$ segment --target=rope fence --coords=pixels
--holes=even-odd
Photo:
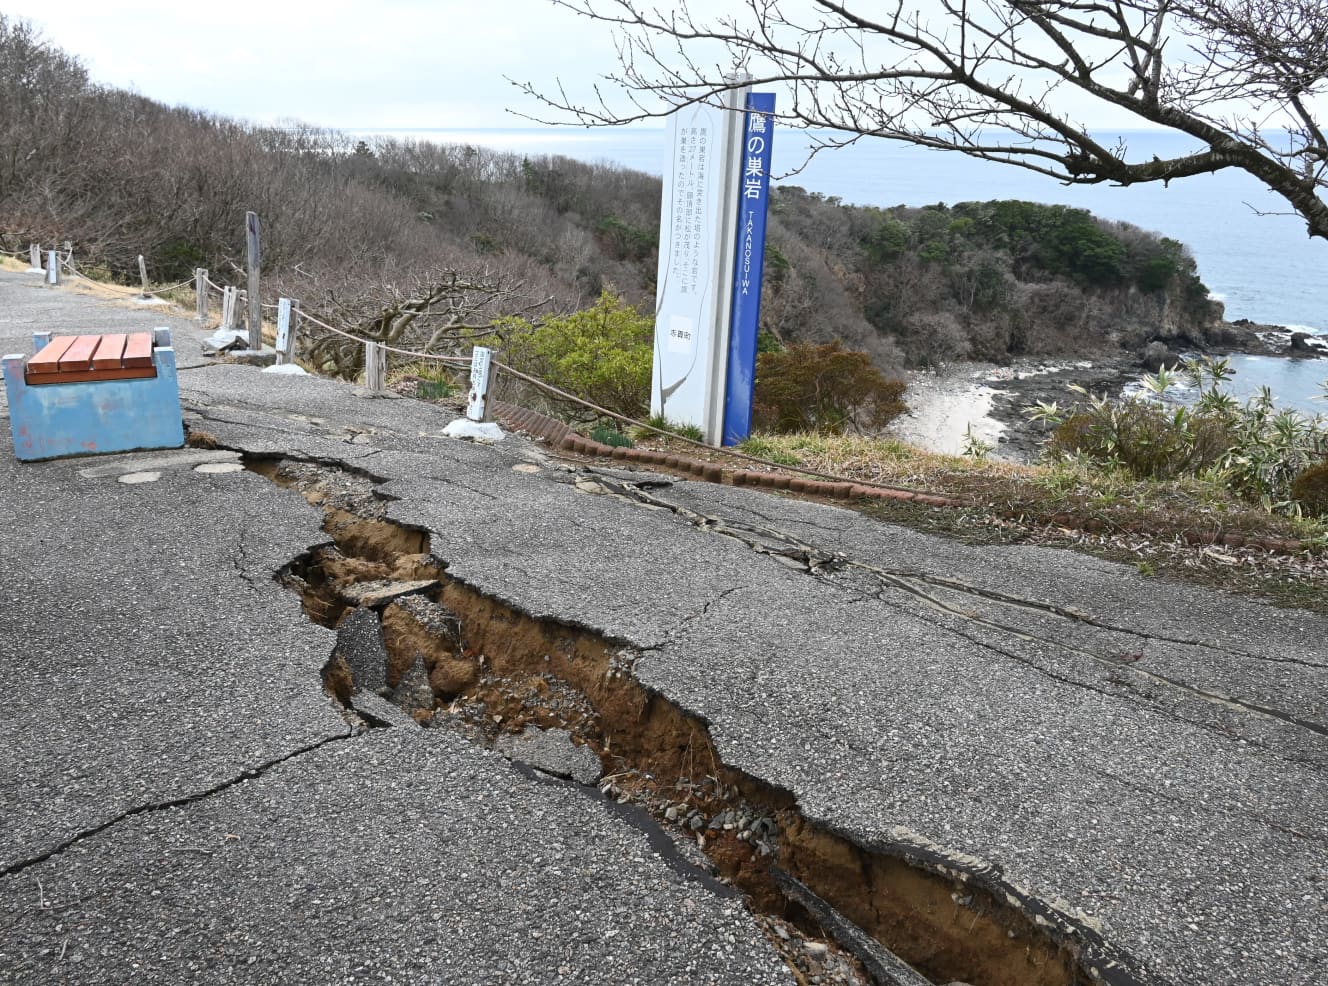
[[[861,483],[860,479],[793,466],[746,453],[730,447],[716,447],[601,406],[500,361],[492,360],[491,368],[562,401],[577,405],[600,416],[687,446],[765,467],[789,471],[837,483]],[[431,361],[456,368],[468,368],[473,364],[471,358],[410,349],[367,338],[336,326],[308,310],[287,308],[291,321],[285,342],[288,361],[293,353],[297,328],[294,319],[297,311],[300,325],[308,323],[364,347],[368,355],[371,347],[381,354],[389,353],[419,361]],[[206,297],[215,292],[223,298],[222,327],[239,330],[238,326],[226,324],[228,318],[234,320],[248,300],[248,291],[243,288],[222,285],[215,282],[204,268],[198,268],[193,277],[173,285],[154,289],[151,296],[193,285],[197,296],[199,285],[204,287],[203,296],[198,298],[197,309],[200,322],[204,319],[207,308]],[[95,281],[75,265],[72,245],[66,243],[64,256],[53,250],[60,266],[66,268],[72,276],[90,282]],[[282,312],[282,304],[259,303],[262,310]],[[381,356],[370,356],[365,363],[376,363],[380,376],[384,365]],[[19,250],[15,252],[0,251],[21,260],[27,251]]]

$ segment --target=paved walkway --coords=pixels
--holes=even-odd
[[[326,537],[318,509],[251,471],[198,471],[246,456],[282,456],[349,470],[377,486],[391,520],[426,531],[455,591],[614,645],[624,673],[688,721],[704,723],[721,767],[780,808],[788,867],[809,880],[816,870],[849,916],[887,914],[891,895],[932,932],[896,924],[901,950],[924,969],[973,969],[971,982],[1055,982],[1034,965],[1045,932],[1110,983],[1309,984],[1328,981],[1328,828],[1324,790],[1328,620],[1140,576],[1132,569],[1049,548],[969,548],[828,506],[726,487],[618,472],[571,473],[523,438],[483,447],[440,437],[448,417],[429,405],[370,397],[347,385],[208,363],[193,324],[0,272],[0,352],[28,351],[33,328],[102,331],[170,324],[176,334],[187,423],[224,447],[22,464],[0,453],[0,662],[12,686],[0,734],[0,978],[21,982],[244,981],[775,983],[794,979],[751,913],[598,799],[543,780],[451,731],[400,726],[354,734],[318,679],[336,635],[309,621],[273,574]],[[129,472],[160,472],[154,482],[121,483]]]

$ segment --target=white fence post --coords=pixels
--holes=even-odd
[[[146,266],[144,256],[140,254],[138,257],[138,265],[140,274],[141,286],[141,293],[140,298],[145,299],[150,298]]]
[[[47,259],[46,282],[49,285],[60,285],[60,274],[58,254],[56,250],[53,249],[47,252]]]
[[[196,315],[196,321],[201,325],[205,324],[208,318],[208,307],[209,303],[208,292],[208,270],[203,268],[195,268]]]
[[[386,350],[381,342],[365,341],[365,359],[366,387],[373,392],[381,392],[386,390]]]
[[[38,272],[42,271],[41,249],[39,244],[33,242],[30,246],[30,272]]]
[[[292,313],[293,303],[291,299],[280,297],[278,301],[277,332],[275,344],[278,364],[284,364],[293,362],[293,357],[295,338],[295,328],[292,323]]]
[[[466,413],[466,417],[472,421],[483,422],[486,417],[491,361],[491,349],[477,345],[472,351],[471,384]]]

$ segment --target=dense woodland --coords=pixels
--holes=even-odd
[[[556,157],[495,153],[481,148],[386,140],[368,144],[309,126],[259,127],[96,85],[78,60],[35,35],[27,24],[0,15],[0,236],[6,249],[68,241],[81,267],[123,280],[135,279],[140,252],[158,282],[181,280],[202,265],[219,281],[242,282],[245,210],[259,212],[264,228],[265,294],[299,297],[306,308],[372,335],[457,346],[501,315],[567,312],[591,306],[606,288],[648,311],[653,304],[661,180],[643,173]],[[1202,344],[1221,331],[1221,317],[1184,246],[1124,224],[1103,222],[1080,210],[1018,202],[964,202],[972,190],[954,189],[955,205],[884,209],[855,206],[784,185],[773,192],[761,327],[775,343],[842,341],[888,371],[962,357],[990,359],[1139,348],[1152,338]]]

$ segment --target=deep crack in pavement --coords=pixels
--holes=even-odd
[[[629,647],[583,628],[527,616],[449,575],[446,560],[434,554],[428,534],[385,519],[386,501],[369,475],[349,472],[350,490],[333,462],[305,463],[250,457],[249,467],[283,485],[292,486],[325,512],[325,528],[335,542],[294,561],[281,576],[300,595],[309,618],[333,628],[367,609],[376,612],[382,643],[367,659],[384,661],[379,692],[403,707],[421,725],[455,730],[483,745],[531,728],[563,729],[594,751],[613,778],[602,791],[621,804],[639,803],[689,846],[694,838],[716,872],[742,889],[758,914],[795,921],[836,942],[875,983],[900,983],[904,962],[883,960],[892,951],[915,959],[938,982],[1074,984],[1098,981],[1127,986],[1137,981],[1125,960],[1090,928],[1076,927],[1053,909],[1002,882],[999,866],[964,866],[953,857],[916,845],[870,845],[801,816],[791,796],[721,762],[703,723],[634,679]],[[686,510],[687,519],[718,534],[743,540],[756,550],[799,561],[812,574],[830,573],[850,563],[768,528],[755,532]],[[353,715],[360,713],[362,689],[380,673],[341,648],[323,672],[327,686]],[[570,687],[594,712],[572,719],[546,698],[554,686]],[[657,497],[601,477],[608,492],[666,506]],[[740,586],[704,603],[698,618]],[[380,595],[366,606],[363,586],[375,587]],[[369,711],[369,725],[388,724]],[[953,921],[962,909],[968,924]]]

